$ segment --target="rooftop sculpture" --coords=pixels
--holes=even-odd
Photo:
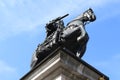
[[[73,53],[76,57],[81,58],[84,54],[86,50],[86,46],[89,39],[89,37],[85,29],[85,26],[87,22],[92,22],[96,20],[96,17],[92,9],[90,8],[87,10],[82,14],[73,20],[69,22],[66,26],[65,28],[64,23],[62,19],[67,16],[69,15],[67,14],[61,17],[59,17],[55,19],[54,19],[47,24],[46,25],[46,29],[47,35],[45,41],[41,44],[39,44],[34,54],[33,55],[31,64],[31,68],[33,68],[39,63],[46,57],[50,54],[57,48],[61,46],[67,49]]]

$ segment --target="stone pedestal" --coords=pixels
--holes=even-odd
[[[84,61],[74,56],[68,51],[64,49],[62,49],[60,48],[55,51],[50,55],[42,62],[37,66],[30,71],[24,76],[19,80],[109,80],[109,78],[105,75],[91,66],[91,65],[88,64]]]

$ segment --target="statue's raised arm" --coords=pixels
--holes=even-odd
[[[69,15],[67,14],[61,17],[59,17],[53,20],[48,24],[46,25],[46,29],[47,35],[45,40],[42,44],[38,45],[38,47],[35,52],[33,56],[31,66],[32,68],[36,66],[39,63],[46,57],[59,47],[63,47],[63,48],[68,50],[76,56],[76,58],[81,58],[84,54],[86,50],[86,46],[89,39],[89,37],[85,29],[85,26],[87,22],[92,22],[96,20],[96,17],[92,9],[91,8],[87,10],[82,14],[68,23],[66,27],[64,27],[64,23],[61,19]]]

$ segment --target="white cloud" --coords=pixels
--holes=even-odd
[[[83,0],[74,0],[74,1],[69,0],[61,1],[63,0],[57,1],[53,1],[43,0],[39,1],[27,0],[2,0],[1,2],[0,0],[0,5],[3,6],[4,6],[4,8],[0,8],[0,18],[1,16],[0,23],[0,39],[3,39],[10,36],[16,35],[23,32],[24,31],[32,31],[42,24],[44,24],[49,21],[49,20],[61,15],[63,15],[67,13],[74,14],[80,14],[80,10],[81,12],[87,8],[91,7],[96,8],[102,6],[102,8],[105,4],[109,4],[113,2],[118,2],[118,0],[112,1],[106,0],[91,0],[87,1]]]
[[[5,62],[0,60],[0,74],[11,73],[17,72],[16,71],[16,69],[10,66],[6,63]]]
[[[0,80],[18,80],[19,77],[17,72],[16,68],[15,68],[11,66],[5,62],[1,60],[0,61]]]
[[[101,59],[98,61],[99,60],[93,61],[94,68],[95,67],[99,70],[105,74],[110,77],[111,80],[115,79],[114,78],[118,79],[120,75],[119,69],[120,67],[119,60],[120,62],[120,54],[109,55],[108,53],[108,57],[104,59],[103,60],[101,56]]]
[[[120,64],[118,64],[116,63],[119,63],[120,59],[120,54],[114,54],[113,52],[113,55],[109,55],[109,53],[107,58],[100,59],[100,61],[96,61],[98,62],[94,61],[96,66],[99,66],[104,68],[105,67],[109,67],[112,63],[112,65],[116,64],[119,66],[120,66]],[[117,67],[116,65],[115,67]],[[102,58],[102,57],[101,56],[101,58]],[[111,67],[110,66],[110,68],[111,68]]]

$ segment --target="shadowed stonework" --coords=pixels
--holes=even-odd
[[[67,50],[63,48],[59,48],[57,49],[46,58],[40,63],[29,72],[23,77],[22,76],[21,80],[109,80],[109,78],[105,75],[90,65],[84,61],[78,58],[71,53]]]

